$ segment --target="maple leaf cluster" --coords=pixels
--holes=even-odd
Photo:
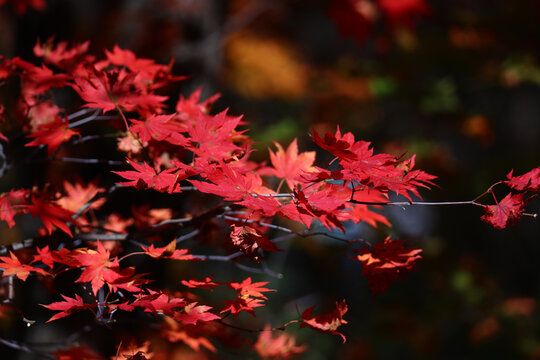
[[[37,43],[33,52],[43,62],[38,66],[18,58],[0,58],[0,75],[20,83],[18,103],[3,138],[6,142],[22,134],[35,157],[41,155],[44,161],[75,160],[66,156],[80,142],[114,139],[117,151],[111,157],[125,160],[79,159],[83,164],[104,163],[112,174],[106,179],[65,181],[26,189],[12,189],[0,194],[0,216],[11,228],[20,226],[27,214],[40,219],[45,229],[37,230],[29,253],[13,251],[0,258],[3,279],[37,277],[55,285],[67,274],[76,274],[74,291],[57,290],[56,301],[42,306],[54,312],[47,322],[60,320],[80,312],[93,313],[96,322],[108,324],[127,313],[158,324],[160,337],[172,344],[180,341],[196,352],[217,352],[217,340],[223,345],[237,343],[226,329],[238,327],[227,322],[229,314],[234,321],[245,312],[253,316],[271,299],[269,281],[255,281],[250,277],[222,280],[227,274],[208,274],[195,278],[189,270],[204,261],[227,261],[248,272],[271,274],[264,259],[279,252],[277,232],[307,237],[317,232],[352,245],[360,242],[338,236],[346,233],[347,224],[364,222],[374,227],[391,225],[381,209],[393,205],[392,196],[403,196],[411,205],[423,190],[434,185],[435,176],[415,168],[415,155],[405,158],[375,152],[370,142],[355,139],[353,133],[329,132],[322,136],[313,129],[312,141],[333,156],[327,167],[319,167],[315,152],[300,152],[296,138],[286,147],[275,142],[275,150],[269,149],[269,164],[250,160],[253,142],[247,134],[242,117],[230,115],[227,109],[213,114],[212,109],[220,94],[203,99],[201,87],[188,96],[179,95],[168,109],[167,86],[185,77],[172,75],[172,64],[162,65],[116,46],[100,60],[88,53],[89,42],[72,45],[52,40]],[[403,277],[415,268],[422,250],[404,247],[404,241],[388,239],[353,250],[374,295],[387,289],[392,281]],[[482,206],[486,213],[482,218],[499,229],[516,223],[524,213],[526,192],[539,191],[539,167],[519,177],[510,173],[504,183],[514,191],[495,205],[470,204]],[[293,323],[347,339],[338,329],[348,321],[343,318],[349,308],[343,299],[331,313],[312,316],[314,306],[307,308]],[[251,348],[263,358],[288,358],[306,350],[289,333],[275,337],[265,330]],[[113,193],[126,191],[134,197],[145,191],[168,200],[169,208],[133,205],[120,211],[112,198]],[[170,261],[183,263],[175,281],[182,291],[161,286],[144,270]],[[86,347],[76,347],[51,354],[62,359],[101,358]],[[54,103],[54,91],[68,91],[78,104],[64,110]],[[397,18],[400,7],[392,1],[381,1],[379,5]],[[133,359],[150,358],[149,345],[128,355]],[[90,133],[94,128],[84,124],[99,120],[107,135]],[[223,299],[209,294],[228,293]],[[222,242],[211,240],[218,232]],[[299,225],[307,230],[295,232]]]
[[[520,176],[513,176],[513,169],[507,176],[507,180],[501,182],[513,190],[513,192],[507,194],[502,200],[498,201],[491,187],[487,192],[492,194],[495,200],[496,204],[492,205],[483,205],[485,213],[480,219],[498,229],[502,229],[514,225],[520,221],[525,211],[525,207],[536,195],[526,197],[529,192],[536,192],[540,191],[540,167],[538,167]]]

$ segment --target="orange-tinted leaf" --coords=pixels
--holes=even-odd
[[[181,283],[185,286],[189,287],[190,288],[199,288],[210,289],[210,290],[219,285],[220,285],[220,283],[214,282],[212,281],[212,277],[206,277],[205,279],[201,280],[182,280]]]
[[[275,290],[262,287],[266,285],[270,282],[257,282],[253,283],[250,276],[240,283],[235,282],[231,282],[227,285],[238,292],[239,296],[244,297],[259,297],[264,299],[268,299],[262,294],[265,292],[277,291]]]
[[[219,312],[221,313],[229,311],[233,314],[233,318],[234,316],[235,320],[240,312],[245,311],[249,313],[253,316],[256,316],[253,309],[257,307],[261,307],[264,306],[264,299],[253,298],[245,297],[247,298],[238,297],[234,300],[227,300],[223,302],[227,305]]]
[[[215,353],[216,349],[210,341],[206,337],[200,336],[200,332],[204,334],[203,326],[200,324],[196,326],[182,324],[169,317],[165,317],[165,321],[161,324],[163,329],[161,335],[165,337],[169,342],[175,343],[181,341],[197,352],[200,350],[201,346]]]
[[[190,324],[195,325],[199,322],[206,322],[214,320],[220,319],[220,317],[208,311],[213,308],[203,305],[198,305],[197,307],[197,302],[193,302],[184,307],[184,311],[181,313],[177,313],[174,319],[184,324]]]
[[[272,335],[271,327],[268,323],[259,335],[256,343],[254,347],[258,354],[263,359],[270,359],[274,360],[291,358],[303,352],[308,348],[304,345],[297,347],[295,339],[292,335],[286,334],[281,334],[275,337]]]
[[[299,183],[301,179],[301,175],[315,170],[312,165],[315,159],[315,152],[306,152],[298,154],[298,150],[297,139],[295,138],[285,152],[280,143],[274,142],[277,149],[276,153],[269,150],[272,164],[274,168],[274,175],[278,177],[286,180],[290,189],[294,189],[295,184]]]
[[[421,249],[407,249],[403,247],[403,241],[397,240],[392,240],[388,237],[382,242],[377,243],[372,249],[364,248],[360,250],[354,250],[358,253],[357,260],[362,263],[362,276],[366,276],[371,289],[374,294],[385,291],[393,280],[404,277],[417,266],[415,261],[420,258]]]
[[[128,342],[127,345],[123,343],[121,347],[117,350],[117,354],[109,359],[112,360],[149,360],[153,358],[153,354],[149,350],[150,341],[145,341],[141,346],[137,346],[137,344]]]
[[[146,254],[154,258],[166,258],[178,260],[195,260],[196,258],[191,255],[187,254],[188,249],[176,249],[176,240],[172,240],[167,246],[159,248],[155,248],[153,244],[148,247],[141,247]]]
[[[64,181],[63,184],[66,195],[57,200],[56,203],[67,210],[75,212],[77,211],[97,194],[104,191],[103,187],[99,189],[95,183],[91,183],[84,185],[79,182],[72,184],[68,181]],[[106,200],[104,197],[92,203],[87,209],[97,209],[101,207]]]
[[[230,282],[227,286],[237,291],[237,297],[234,301],[230,300],[224,301],[227,305],[221,312],[231,311],[235,319],[241,311],[248,311],[251,315],[255,316],[253,309],[256,307],[264,306],[263,301],[268,298],[263,294],[265,292],[276,291],[262,287],[269,283],[267,282],[257,282],[253,283],[250,276],[240,283],[234,282]]]
[[[10,257],[0,257],[0,266],[3,270],[2,277],[13,275],[17,276],[21,280],[25,281],[31,272],[35,272],[42,275],[50,275],[49,273],[42,269],[21,263],[17,257],[10,251]]]
[[[349,310],[344,299],[341,303],[336,303],[336,310],[329,314],[325,314],[319,315],[312,317],[312,312],[315,306],[310,307],[303,312],[301,317],[303,321],[300,327],[308,326],[318,331],[332,334],[341,336],[345,344],[347,338],[341,333],[336,330],[343,324],[347,324],[347,321],[343,319],[343,315]]]

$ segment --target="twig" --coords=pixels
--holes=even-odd
[[[93,121],[97,117],[101,110],[99,109],[95,109],[93,113],[88,117],[84,118],[80,120],[69,124],[68,127],[69,128],[73,128],[81,125],[88,122]],[[68,115],[68,119],[71,120],[69,117]],[[76,113],[74,114],[76,114],[80,112],[80,111]]]
[[[247,332],[258,333],[268,331],[283,331],[287,328],[286,327],[294,323],[298,323],[300,321],[298,320],[292,320],[281,326],[282,327],[268,328],[250,329],[241,327],[224,322],[223,319],[217,319],[215,321],[225,326],[239,330]]]
[[[55,360],[56,358],[49,354],[33,349],[26,345],[15,341],[13,340],[9,340],[1,338],[0,339],[0,343],[5,345],[13,349],[25,352],[42,358]]]
[[[103,164],[112,165],[116,166],[125,164],[123,163],[125,162],[120,161],[101,159],[89,159],[79,158],[64,157],[60,158],[54,158],[49,160],[53,161],[70,162],[76,163],[93,164]]]

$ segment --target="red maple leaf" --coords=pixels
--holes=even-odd
[[[19,190],[11,190],[8,192],[0,195],[0,219],[1,219],[7,222],[10,228],[15,225],[14,216],[29,211],[25,205],[26,204],[29,192],[28,190],[21,189]]]
[[[303,312],[301,316],[303,321],[300,327],[304,327],[308,326],[320,332],[322,332],[341,336],[344,344],[346,341],[346,337],[341,333],[337,331],[337,328],[344,324],[347,324],[347,321],[343,319],[343,315],[349,310],[344,299],[341,303],[336,303],[336,310],[329,314],[323,314],[312,317],[312,312],[315,306],[310,307]]]
[[[280,143],[274,142],[274,143],[277,148],[276,154],[269,149],[270,155],[270,159],[274,168],[273,174],[277,177],[285,179],[290,189],[294,189],[294,186],[303,179],[301,175],[315,170],[312,165],[315,159],[315,151],[310,152],[298,153],[297,139],[295,138],[285,152]]]
[[[33,255],[32,263],[40,261],[41,262],[46,265],[50,268],[52,269],[54,265],[54,261],[55,261],[53,254],[50,250],[48,245],[46,245],[46,246],[42,248],[36,247],[37,255]]]
[[[163,293],[149,290],[149,294],[141,295],[131,304],[134,306],[145,308],[145,312],[160,313],[174,318],[176,314],[179,310],[175,309],[180,309],[186,306],[187,302],[182,298],[169,298],[169,296]]]
[[[35,139],[25,145],[26,147],[35,146],[46,145],[47,147],[48,156],[50,156],[59,148],[61,144],[67,141],[72,137],[79,134],[79,131],[68,128],[69,123],[67,118],[63,119],[57,116],[54,121],[50,123],[42,124],[38,125],[37,129],[38,130],[26,136]]]
[[[187,255],[188,249],[176,249],[176,240],[172,240],[167,246],[159,248],[155,248],[153,244],[148,247],[140,246],[146,254],[154,258],[166,258],[178,260],[196,260],[198,259],[188,254]]]
[[[195,325],[199,322],[206,322],[215,320],[220,319],[220,317],[208,311],[213,308],[203,305],[198,305],[197,307],[197,302],[193,302],[185,306],[182,313],[177,313],[174,317],[174,319],[184,324],[190,324]]]
[[[327,132],[323,140],[314,128],[313,130],[314,134],[311,136],[315,143],[324,149],[328,151],[337,157],[341,159],[348,160],[356,160],[358,156],[351,149],[355,141],[352,133],[348,132],[342,136],[338,125],[335,135],[330,132]]]
[[[43,94],[53,87],[58,87],[60,88],[66,86],[71,77],[66,74],[54,74],[53,71],[44,65],[40,67],[36,66],[17,57],[11,60],[11,64],[22,70],[21,78],[22,82],[22,87],[21,91],[24,101],[29,105],[35,105],[39,100],[39,95]]]
[[[164,96],[159,96],[152,93],[144,93],[135,87],[134,80],[136,74],[129,73],[115,70],[103,72],[99,72],[94,69],[93,72],[89,72],[87,77],[75,76],[75,85],[72,86],[82,99],[87,102],[84,107],[100,108],[105,113],[119,107],[129,112],[141,109],[144,113],[159,112],[164,106],[163,102],[168,98]]]
[[[42,46],[39,39],[33,49],[34,55],[43,58],[45,62],[53,64],[58,67],[63,69],[70,68],[87,52],[89,45],[89,41],[74,45],[70,48],[68,48],[68,43],[64,41],[59,42],[55,47],[53,43],[54,39],[52,36]]]
[[[144,274],[137,274],[134,267],[128,267],[120,270],[119,262],[117,258],[114,258],[104,269],[102,273],[104,282],[109,287],[110,291],[114,293],[120,289],[134,293],[140,293],[142,288],[138,287],[151,281],[143,278]]]
[[[104,276],[104,272],[109,270],[108,269],[113,263],[109,260],[110,256],[110,251],[106,249],[100,241],[97,241],[97,251],[92,249],[80,249],[73,254],[73,258],[79,262],[80,266],[84,268],[80,276],[75,282],[90,282],[94,294],[97,295],[98,290],[104,285],[105,281]]]
[[[254,347],[258,354],[263,359],[286,359],[291,358],[303,352],[308,348],[304,345],[297,347],[295,338],[291,335],[287,334],[281,334],[275,337],[272,334],[271,327],[268,323],[259,335]]]
[[[201,331],[204,335],[203,327],[199,324],[198,326],[180,324],[180,323],[169,317],[164,317],[165,321],[161,323],[162,329],[161,335],[172,343],[175,343],[181,341],[197,352],[200,350],[201,346],[213,352],[216,352],[216,348],[212,344],[206,337],[200,336]]]
[[[79,295],[75,294],[75,298],[71,298],[61,294],[65,301],[55,302],[48,305],[41,305],[51,310],[60,312],[52,316],[47,322],[49,322],[65,317],[69,315],[73,312],[77,310],[85,309],[90,308],[96,306],[96,303],[90,304],[85,304],[83,300]]]
[[[250,196],[247,196],[241,201],[236,202],[236,203],[252,210],[260,212],[264,217],[271,217],[275,215],[280,209],[280,203],[275,199],[267,194],[250,194]]]
[[[237,298],[234,300],[223,301],[228,305],[221,310],[221,313],[231,311],[235,319],[241,311],[246,311],[255,317],[254,308],[264,306],[264,301],[268,298],[262,293],[266,292],[275,291],[275,290],[262,287],[269,283],[267,282],[257,282],[253,283],[250,276],[240,283],[235,282],[231,282],[227,285],[231,288],[237,291]]]
[[[421,249],[408,249],[403,247],[403,241],[397,240],[393,240],[388,237],[382,242],[378,242],[372,249],[365,248],[354,251],[359,254],[356,259],[362,263],[362,276],[366,276],[371,289],[374,294],[385,291],[393,280],[405,277],[410,272],[415,269],[416,265],[415,261],[420,258]]]
[[[172,68],[172,62],[168,65],[156,64],[153,59],[137,58],[135,54],[130,50],[122,49],[116,45],[115,45],[112,52],[105,50],[108,62],[119,67],[125,67],[135,75],[133,82],[138,88],[151,90],[156,89],[170,83],[170,82],[182,80],[186,78],[185,76],[171,76],[170,72]]]
[[[10,257],[0,257],[0,266],[3,270],[2,276],[5,277],[11,275],[15,275],[21,280],[25,281],[31,272],[35,272],[42,275],[50,275],[48,272],[40,268],[35,267],[21,263],[17,257],[10,251]]]
[[[514,189],[520,191],[540,191],[540,167],[537,167],[526,173],[520,176],[513,176],[513,169],[506,177],[510,180],[504,181],[509,186]]]
[[[295,191],[295,202],[287,204],[281,207],[280,211],[284,216],[303,223],[310,228],[313,218],[318,220],[330,230],[337,228],[345,233],[345,229],[339,218],[341,211],[345,209],[345,206],[350,197],[350,190],[346,189],[341,186],[328,184],[312,193],[307,194],[302,191]]]
[[[277,291],[275,290],[262,287],[266,285],[270,282],[258,282],[252,283],[251,277],[248,277],[240,283],[235,282],[231,282],[227,285],[231,288],[237,291],[238,295],[242,297],[258,297],[263,299],[267,299],[263,293],[268,292]]]
[[[240,312],[245,311],[249,313],[253,316],[256,316],[253,308],[264,306],[264,299],[246,297],[248,298],[237,297],[235,300],[227,300],[223,302],[227,305],[219,312],[221,313],[229,311],[232,313],[235,320]]]
[[[225,164],[224,164],[219,168],[213,169],[207,174],[207,177],[212,183],[195,180],[188,180],[201,192],[214,194],[222,197],[228,201],[241,201],[247,196],[251,196],[251,193],[256,193],[260,192],[264,194],[272,192],[262,186],[262,179],[257,175],[250,173],[244,173]]]
[[[134,133],[136,133],[143,142],[147,142],[150,140],[162,141],[181,131],[180,125],[171,121],[175,116],[175,114],[169,115],[159,115],[153,114],[145,121],[141,121],[133,119],[128,120],[133,123],[129,130]],[[177,143],[180,137],[175,137]]]
[[[145,162],[141,164],[128,160],[130,164],[136,171],[114,171],[112,172],[132,181],[117,183],[124,186],[132,186],[138,189],[153,188],[158,191],[162,192],[177,193],[181,192],[181,187],[177,185],[178,181],[185,179],[189,175],[182,169],[168,169],[157,173],[156,170]],[[178,174],[173,173],[178,171]]]
[[[268,251],[282,251],[261,232],[249,226],[238,226],[232,225],[232,229],[230,236],[232,243],[242,251],[247,257],[256,262],[260,262],[262,259],[259,253],[259,248]]]
[[[481,217],[482,220],[490,224],[497,229],[502,229],[515,224],[521,219],[524,210],[524,206],[532,199],[530,198],[523,200],[524,195],[522,192],[517,194],[509,194],[497,204],[484,206],[486,214]]]
[[[193,280],[195,279],[187,280],[182,280],[181,283],[185,286],[186,286],[190,288],[202,288],[211,290],[215,287],[221,284],[219,283],[211,281],[213,277],[207,277],[201,280]]]
[[[89,183],[85,186],[79,182],[72,184],[68,181],[64,181],[63,184],[66,195],[57,200],[56,203],[66,210],[75,212],[85,205],[99,193],[106,191],[102,188],[98,188],[95,183]],[[106,201],[105,197],[98,200],[93,202],[87,209],[99,209]]]
[[[332,179],[350,181],[359,189],[363,189],[367,186],[382,192],[392,191],[398,194],[403,195],[412,201],[411,194],[420,197],[418,187],[429,188],[430,185],[434,185],[432,181],[436,177],[420,170],[413,170],[415,163],[415,156],[403,161],[389,154],[374,154],[370,142],[360,141],[355,141],[352,133],[346,133],[342,137],[338,127],[336,134],[327,133],[324,140],[320,138],[316,132],[314,138],[315,142],[335,155],[339,160],[340,169],[332,171],[317,168],[317,171],[303,177],[310,181],[319,181]]]
[[[32,205],[28,205],[28,210],[33,217],[39,217],[43,223],[49,234],[51,234],[53,230],[54,225],[72,237],[74,236],[66,223],[71,223],[75,225],[79,225],[78,221],[72,218],[74,213],[59,206],[53,203],[47,202],[46,201],[32,196]]]
[[[387,226],[392,226],[386,217],[372,210],[371,207],[380,208],[377,204],[383,204],[388,202],[387,196],[382,192],[369,188],[362,190],[355,190],[352,199],[353,203],[347,205],[353,207],[350,210],[341,212],[337,217],[342,221],[351,220],[356,223],[363,221],[374,227],[376,227],[379,222]]]
[[[192,93],[187,99],[181,94],[176,105],[176,111],[180,119],[186,121],[196,119],[198,118],[200,114],[208,114],[210,110],[211,105],[220,97],[220,94],[216,94],[205,100],[200,102],[199,103],[202,90],[202,88],[200,87]]]

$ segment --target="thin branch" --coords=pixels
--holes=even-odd
[[[93,113],[89,116],[80,120],[69,124],[68,127],[69,128],[73,128],[81,125],[94,120],[95,119],[96,119],[101,110],[99,109],[95,109]]]
[[[290,324],[301,322],[298,320],[292,320],[286,323],[280,327],[271,328],[267,328],[251,329],[240,327],[223,321],[223,319],[219,319],[217,320],[213,320],[225,326],[239,330],[247,332],[257,333],[269,331],[283,331],[285,330],[287,326],[292,325]]]
[[[95,111],[95,109],[89,108],[84,108],[80,110],[67,116],[68,120],[72,120],[80,116],[88,114],[90,112]]]
[[[74,145],[88,141],[105,138],[115,138],[119,136],[116,134],[104,134],[102,135],[90,135],[82,137],[78,139],[73,140],[72,143]]]
[[[129,234],[105,234],[90,233],[86,234],[80,234],[76,236],[78,238],[84,240],[89,240],[93,241],[97,240],[104,241],[122,241],[127,239],[128,235]]]
[[[70,162],[74,163],[93,164],[104,164],[116,166],[122,165],[125,163],[121,161],[120,161],[101,159],[89,159],[79,158],[64,157],[60,158],[56,158],[50,159],[51,161]]]
[[[34,349],[26,345],[13,340],[9,340],[1,338],[0,339],[0,343],[5,345],[13,349],[25,352],[33,355],[34,356],[38,356],[41,358],[55,360],[53,359],[57,359],[51,355]]]
[[[255,223],[261,226],[283,231],[285,232],[292,233],[293,231],[287,228],[272,224],[255,220],[251,220],[247,219],[233,217],[231,216],[223,215],[223,218],[229,220],[240,222],[249,223]]]
[[[482,206],[482,205],[473,200],[465,201],[434,202],[414,201],[405,201],[383,202],[368,202],[353,200],[352,199],[347,202],[357,204],[379,206],[409,206],[413,205],[430,206],[435,206],[468,205],[478,205]]]
[[[190,239],[198,235],[201,232],[197,229],[189,233],[181,236],[176,239],[176,244],[178,244],[183,241]]]

